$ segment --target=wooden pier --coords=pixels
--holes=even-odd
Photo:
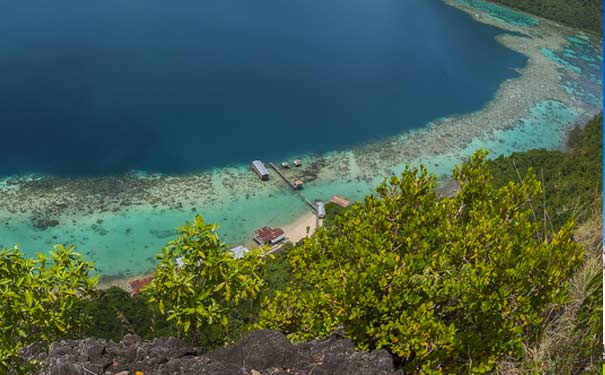
[[[305,197],[301,194],[299,194],[300,196],[306,204],[310,206],[313,210],[314,211],[318,210],[317,209],[316,204],[311,201]]]
[[[272,162],[268,164],[292,189],[297,191],[301,189],[303,184],[301,180],[296,180],[292,181],[283,173],[277,165]],[[323,206],[320,208],[318,204],[308,199],[300,192],[298,192],[299,197],[309,206],[312,208],[313,212],[316,212],[317,220],[322,219],[325,215],[325,210]]]
[[[302,181],[298,180],[293,181],[288,178],[279,168],[278,166],[273,163],[269,163],[269,166],[275,170],[278,174],[292,189],[296,190],[300,190],[302,187]]]

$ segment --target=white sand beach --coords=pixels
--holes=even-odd
[[[300,217],[293,222],[286,225],[282,228],[286,234],[287,240],[296,243],[305,238],[313,234],[316,230],[318,225],[321,225],[321,220],[318,220],[316,215],[314,213],[310,212]]]

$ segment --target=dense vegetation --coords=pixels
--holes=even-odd
[[[0,249],[0,300],[2,304],[0,311],[0,374],[6,374],[10,371],[21,374],[31,374],[30,364],[23,362],[18,355],[21,350],[31,344],[44,345],[63,337],[81,335],[83,327],[89,324],[88,317],[75,311],[79,299],[90,296],[98,278],[88,276],[94,269],[92,263],[83,260],[79,254],[75,253],[73,247],[67,248],[57,245],[49,256],[40,254],[34,259],[28,259],[17,249]]]
[[[514,8],[568,25],[598,34],[602,34],[602,0],[490,0],[509,7]]]
[[[521,177],[526,175],[530,168],[534,169],[539,179],[543,184],[543,196],[538,198],[534,203],[536,210],[548,216],[548,221],[555,229],[560,227],[572,218],[581,223],[590,218],[594,211],[601,211],[600,203],[602,191],[602,133],[603,119],[600,115],[589,122],[584,128],[578,127],[571,132],[567,146],[569,150],[565,152],[554,150],[534,150],[496,159],[489,163],[496,187],[504,186],[510,181],[519,181]]]
[[[133,297],[116,288],[93,292],[92,265],[74,253],[72,248],[57,247],[51,258],[25,259],[17,249],[0,251],[0,296],[3,302],[0,318],[0,374],[11,368],[17,373],[28,373],[25,363],[19,361],[18,351],[30,343],[46,344],[60,338],[96,336],[118,340],[126,333],[136,333],[146,338],[174,335],[208,348],[235,340],[251,328],[266,327],[282,330],[295,340],[320,337],[341,325],[362,349],[387,348],[408,374],[421,373],[577,374],[595,371],[600,355],[602,288],[600,251],[602,247],[601,199],[602,179],[602,115],[571,133],[568,152],[536,150],[488,161],[481,151],[453,173],[461,188],[453,197],[439,197],[436,181],[424,168],[408,168],[399,178],[393,177],[378,188],[375,194],[345,210],[328,205],[329,218],[319,233],[296,245],[290,244],[275,258],[252,253],[242,259],[232,259],[212,226],[199,217],[179,230],[179,236],[162,250],[155,281],[143,295]],[[184,264],[177,270],[177,257]],[[574,221],[582,225],[574,230]]]
[[[227,244],[220,241],[214,224],[206,224],[199,214],[192,223],[187,222],[185,226],[179,229],[178,238],[163,249],[163,253],[158,256],[160,263],[157,268],[153,280],[146,290],[150,302],[156,303],[160,313],[166,315],[168,321],[174,320],[181,335],[191,337],[193,345],[198,346],[202,343],[219,344],[231,342],[233,321],[228,319],[240,304],[252,301],[259,292],[263,282],[259,272],[264,261],[258,249],[251,251],[239,259],[233,257]],[[218,342],[211,340],[218,329],[220,338]]]
[[[132,296],[127,292],[117,287],[96,290],[91,299],[81,301],[80,310],[91,317],[91,324],[86,327],[82,334],[83,337],[96,337],[119,341],[125,334],[134,333],[148,339],[165,336],[179,336],[179,330],[174,320],[167,321],[165,316],[161,314],[153,303],[148,302],[148,295],[138,295]],[[258,273],[263,281],[263,285],[258,296],[254,299],[239,304],[237,308],[227,311],[230,335],[236,339],[251,329],[252,325],[257,321],[261,301],[267,297],[271,298],[279,288],[291,279],[291,275],[288,260],[288,252],[295,245],[286,243],[277,257],[266,257]],[[211,329],[203,331],[198,338],[202,347],[213,347],[229,341],[225,337],[223,327],[214,325]],[[188,340],[188,336],[182,336],[183,339]]]
[[[531,369],[540,369],[543,374],[563,374],[600,373],[599,365],[602,353],[602,265],[601,252],[603,247],[602,206],[602,141],[603,119],[600,114],[583,127],[577,127],[570,133],[566,152],[538,150],[514,154],[508,157],[502,157],[490,162],[490,168],[495,177],[495,185],[501,186],[524,175],[530,166],[534,167],[543,181],[545,194],[534,203],[547,216],[550,228],[557,228],[570,219],[574,219],[579,225],[574,237],[586,248],[585,259],[581,268],[574,276],[568,289],[568,299],[566,303],[558,307],[556,316],[548,323],[544,333],[534,344],[527,347],[522,362],[509,362],[501,364],[506,370],[503,374],[531,373]]]
[[[511,181],[520,181],[532,166],[544,188],[544,193],[532,202],[535,211],[542,214],[551,230],[559,229],[572,218],[579,225],[574,237],[586,248],[584,264],[574,276],[568,289],[568,299],[566,303],[553,307],[553,314],[544,331],[533,343],[527,345],[522,359],[507,358],[499,363],[499,374],[539,373],[558,374],[601,373],[598,366],[602,352],[601,339],[602,284],[601,271],[602,227],[602,114],[583,127],[576,127],[569,136],[566,152],[551,150],[533,150],[499,158],[488,162],[496,187],[503,187]],[[341,208],[328,206],[326,210],[334,209],[326,222],[328,226],[333,225],[342,213]]]
[[[118,342],[125,334],[136,334],[147,339],[165,336],[176,336],[178,331],[173,321],[167,321],[164,316],[160,314],[155,307],[147,302],[147,297],[140,295],[132,295],[128,292],[117,287],[95,290],[90,299],[80,300],[77,309],[83,314],[90,317],[90,323],[84,329],[80,337],[92,337],[110,339]]]
[[[556,232],[544,227],[541,216],[536,217],[532,202],[541,195],[540,182],[530,173],[521,181],[496,189],[483,152],[479,152],[453,173],[461,188],[454,197],[438,199],[436,179],[423,168],[408,168],[400,178],[393,177],[378,188],[375,195],[369,196],[349,209],[331,226],[319,231],[301,246],[291,251],[289,257],[295,279],[271,301],[267,300],[260,314],[260,326],[283,330],[293,340],[304,340],[327,335],[339,326],[363,349],[386,348],[401,360],[406,372],[431,374],[454,373],[484,374],[493,371],[497,363],[505,357],[522,358],[525,346],[539,335],[552,311],[551,306],[564,303],[568,281],[581,263],[583,250],[574,242],[571,222]]]

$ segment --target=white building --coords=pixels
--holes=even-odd
[[[244,257],[245,254],[249,252],[249,249],[241,245],[230,249],[230,251],[235,259],[239,259]]]

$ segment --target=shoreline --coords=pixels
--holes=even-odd
[[[289,223],[282,226],[286,236],[285,242],[290,242],[294,244],[314,234],[318,226],[321,226],[321,220],[318,220],[315,214],[311,212],[308,212]],[[113,287],[117,287],[131,293],[131,288],[129,282],[135,280],[151,276],[154,274],[154,268],[148,271],[140,274],[128,276],[109,276],[101,277],[96,287],[96,288],[101,290]],[[251,240],[252,247],[258,247],[258,245]]]
[[[318,227],[321,226],[321,221],[313,212],[309,212],[302,215],[295,220],[280,227],[284,230],[287,240],[295,244],[308,237],[314,234]]]
[[[75,242],[88,258],[99,261],[102,273],[129,274],[138,275],[153,264],[153,256],[175,233],[175,228],[200,212],[207,221],[222,224],[221,236],[234,245],[248,242],[252,231],[264,225],[281,226],[294,222],[308,211],[308,207],[277,178],[264,184],[245,168],[236,166],[179,176],[134,173],[104,178],[70,179],[24,176],[0,179],[0,237],[6,246],[21,242],[27,252],[46,250],[55,242]],[[328,200],[334,193],[356,200],[371,192],[384,178],[401,172],[406,164],[425,164],[437,177],[449,174],[454,165],[465,159],[478,147],[490,148],[494,157],[532,148],[560,148],[569,129],[600,111],[603,105],[592,105],[581,92],[567,91],[563,85],[567,80],[591,88],[582,75],[558,63],[544,53],[544,48],[561,55],[570,43],[565,37],[578,31],[540,19],[540,25],[531,28],[501,24],[482,11],[467,8],[452,0],[443,1],[463,11],[477,21],[506,29],[496,38],[498,42],[528,57],[528,64],[519,71],[520,77],[503,81],[492,100],[478,111],[435,120],[422,128],[346,150],[302,157],[303,167],[287,171],[292,177],[305,179],[305,188],[301,193],[305,198]],[[516,32],[527,36],[513,35],[508,32]],[[115,265],[118,258],[123,264]]]

